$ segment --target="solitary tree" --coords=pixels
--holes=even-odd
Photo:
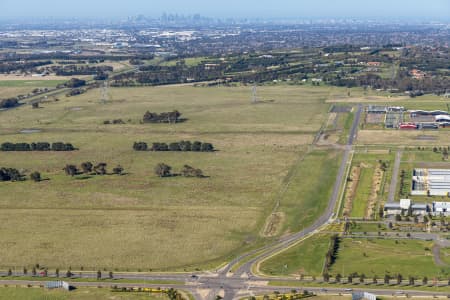
[[[92,172],[93,164],[90,162],[84,162],[81,164],[82,172],[86,174],[87,174]]]
[[[40,173],[36,171],[36,172],[31,173],[30,175],[30,179],[36,182],[42,181],[41,180],[41,175]]]
[[[194,168],[188,165],[184,165],[183,169],[181,172],[182,175],[186,177],[203,177],[203,173],[202,170]]]
[[[109,273],[109,278],[112,279],[113,277],[113,273],[111,270]]]
[[[58,267],[55,271],[56,278],[57,277],[61,276],[60,275],[60,274]]]
[[[365,279],[365,274],[361,274],[360,277],[360,283],[364,283]]]
[[[171,172],[171,167],[163,163],[159,163],[155,168],[155,174],[159,176],[160,177],[168,177],[172,175]]]
[[[101,272],[99,269],[97,272],[97,280],[101,279]]]
[[[113,169],[113,173],[118,175],[122,175],[123,171],[124,170],[122,166],[119,165],[114,168]]]
[[[78,174],[79,172],[76,166],[74,165],[69,164],[67,165],[62,169],[65,171],[66,175],[74,176]]]
[[[397,277],[397,284],[401,284],[403,279],[403,278],[401,274],[398,274]]]
[[[341,279],[342,277],[340,273],[339,272],[336,276],[336,278],[335,278],[337,283],[340,283],[341,281]]]
[[[385,284],[389,284],[390,280],[390,277],[387,273],[384,277],[384,282]]]
[[[428,279],[425,275],[425,277],[423,277],[422,281],[425,286],[428,282]]]
[[[413,276],[409,276],[409,283],[412,287],[413,286],[415,285],[415,278]]]
[[[97,164],[97,165],[93,167],[94,172],[98,175],[105,175],[107,172],[106,168],[107,164],[105,163],[101,163]]]

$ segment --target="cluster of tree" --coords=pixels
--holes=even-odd
[[[339,249],[340,240],[338,236],[334,234],[331,238],[329,248],[326,255],[325,264],[323,272],[324,277],[326,273],[327,275],[330,268],[335,261],[337,257],[337,253]]]
[[[406,73],[399,72],[398,76],[393,79],[387,79],[373,73],[363,74],[359,76],[346,77],[337,75],[333,78],[330,78],[327,82],[336,86],[345,86],[349,88],[356,87],[369,87],[376,89],[390,90],[395,89],[399,92],[410,92],[410,96],[413,97],[422,95],[426,93],[444,94],[447,88],[450,84],[450,79],[444,77],[428,78],[421,80],[419,80],[412,78]]]
[[[175,142],[167,144],[168,143],[153,143],[151,148],[149,148],[147,143],[143,142],[135,142],[133,145],[133,149],[136,151],[148,151],[146,150],[155,151],[182,151],[205,152],[214,152],[214,146],[210,143],[208,143],[197,141],[192,142],[188,141],[182,141],[180,142]]]
[[[181,114],[176,110],[171,112],[153,113],[149,111],[146,112],[143,117],[143,123],[175,123],[180,122],[180,118]]]
[[[103,72],[100,72],[96,74],[93,79],[98,81],[105,80],[109,78],[109,75],[108,74]]]
[[[112,72],[114,67],[110,66],[90,66],[70,65],[66,65],[64,66],[52,66],[48,68],[46,68],[47,71],[55,73],[58,76],[64,76],[85,75],[94,75],[100,73],[108,72]]]
[[[194,168],[188,165],[184,165],[183,168],[179,174],[172,173],[172,167],[168,165],[163,163],[159,163],[155,168],[155,174],[160,177],[169,177],[176,176],[180,175],[186,177],[196,177],[200,178],[204,177],[203,173],[201,169]]]
[[[9,73],[15,71],[27,72],[31,72],[36,70],[36,67],[52,64],[52,61],[46,60],[48,61],[41,61],[19,62],[1,62],[0,65],[0,73]]]
[[[20,172],[20,171],[14,168],[7,168],[1,167],[0,170],[0,181],[19,181],[23,180],[23,176]]]
[[[111,120],[106,120],[102,123],[105,125],[114,124],[125,124],[125,122],[121,119],[115,119]]]
[[[8,99],[0,100],[0,108],[11,108],[19,105],[18,99],[16,98],[10,98]]]
[[[78,88],[86,85],[86,81],[81,79],[75,78],[73,78],[68,81],[69,82],[64,83],[64,86],[70,88]]]
[[[436,147],[436,146],[432,149],[434,153],[438,153],[438,152],[442,153],[442,160],[448,160],[449,156],[449,154],[450,146],[444,147]]]
[[[112,61],[121,61],[133,59],[150,60],[154,58],[154,54],[144,53],[140,53],[124,54],[120,55],[112,54],[107,54],[103,51],[95,51],[99,54],[95,55],[85,55],[79,54],[58,52],[54,53],[15,53],[15,54],[5,58],[2,60],[11,62],[16,61],[24,60],[29,61],[34,60],[38,61],[32,63],[37,63],[43,60],[60,60],[71,61],[75,61],[78,63],[86,63],[86,61],[90,63],[99,62],[104,62],[105,60]],[[51,62],[46,64],[51,64]]]
[[[74,88],[76,89],[71,89],[66,95],[66,97],[69,97],[78,95],[82,94],[86,92],[86,90],[82,88]]]
[[[84,162],[80,164],[80,169],[75,165],[71,164],[67,164],[63,169],[65,171],[66,175],[73,176],[81,174],[98,175],[107,175],[108,173],[106,168],[107,164],[103,162],[99,163],[95,165],[91,162]],[[124,170],[122,166],[119,165],[113,168],[113,174],[120,175],[122,175]]]
[[[25,143],[14,143],[6,142],[1,144],[0,149],[2,151],[72,151],[76,150],[72,144],[70,143],[56,142],[51,144],[47,142]]]
[[[214,80],[224,77],[224,65],[216,68],[208,68],[202,64],[195,66],[188,66],[184,64],[178,64],[175,66],[143,66],[139,68],[139,71],[120,74],[114,76],[111,85],[116,87],[129,86],[152,85],[158,85],[193,82]]]

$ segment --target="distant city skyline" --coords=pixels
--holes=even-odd
[[[126,1],[108,0],[82,0],[72,1],[42,0],[38,1],[32,0],[0,0],[0,16],[7,19],[28,17],[39,18],[55,17],[64,18],[122,18],[135,15],[143,15],[151,17],[158,17],[164,13],[189,15],[198,14],[215,18],[268,18],[275,19],[290,18],[315,19],[319,18],[390,19],[439,19],[450,20],[450,0],[381,0],[373,1],[351,0],[316,0],[312,1],[298,0],[281,0],[275,1],[261,0],[257,1],[253,0],[244,1],[240,0],[232,0],[217,2],[202,0],[130,0]]]

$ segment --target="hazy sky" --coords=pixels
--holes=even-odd
[[[219,1],[213,0],[128,0],[124,1],[116,0],[0,0],[0,17],[7,17],[11,18],[20,17],[94,17],[99,16],[105,18],[122,17],[141,14],[149,16],[159,16],[164,12],[170,13],[187,14],[199,13],[206,16],[216,17],[285,18],[317,18],[321,17],[328,18],[334,17],[339,18],[349,17],[354,18],[403,18],[450,19],[450,0],[270,0],[223,0]]]

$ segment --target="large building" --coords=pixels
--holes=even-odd
[[[400,202],[396,202],[386,203],[384,206],[384,214],[386,217],[391,216],[400,215],[404,215],[421,216],[426,215],[429,210],[428,204],[416,203],[414,205],[410,199],[400,199]]]
[[[433,205],[433,214],[437,216],[450,216],[450,202],[434,202]]]
[[[414,169],[413,174],[412,190],[410,194],[414,195],[444,196],[450,196],[450,169]]]

